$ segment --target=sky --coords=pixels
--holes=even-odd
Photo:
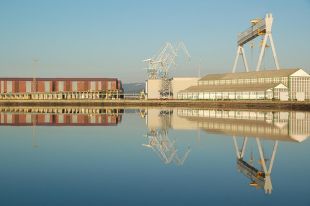
[[[25,76],[56,77],[116,77],[125,82],[143,82],[147,78],[146,69],[147,65],[142,61],[156,55],[165,42],[177,43],[183,40],[191,56],[191,61],[186,63],[183,53],[177,57],[177,66],[171,69],[170,76],[195,76],[213,73],[231,72],[237,48],[236,41],[238,34],[249,27],[251,18],[264,17],[267,12],[273,13],[274,21],[272,33],[281,68],[301,68],[310,73],[310,44],[309,40],[310,32],[310,0],[287,1],[265,0],[253,0],[249,1],[241,0],[215,0],[169,1],[165,0],[149,1],[135,0],[127,1],[115,0],[111,1],[99,0],[0,0],[0,76],[12,76],[16,77]],[[256,60],[258,55],[260,39],[257,39],[252,50],[246,45],[246,53],[252,71]],[[269,48],[266,53],[262,69],[270,69],[274,68]],[[240,61],[236,71],[244,71]],[[38,60],[34,66],[34,59]]]

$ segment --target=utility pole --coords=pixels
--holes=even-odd
[[[36,92],[36,67],[39,61],[39,60],[34,58],[33,60],[32,58],[32,91],[33,93]]]

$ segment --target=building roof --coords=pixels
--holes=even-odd
[[[248,91],[265,91],[269,89],[271,89],[279,85],[284,85],[280,83],[275,83],[271,84],[254,84],[234,85],[203,85],[193,86],[179,92],[179,93],[186,92],[223,92]]]
[[[299,70],[300,70],[300,68],[296,68],[294,69],[290,69],[270,70],[259,71],[243,72],[232,73],[216,74],[209,74],[201,78],[199,81],[212,80],[220,80],[237,79],[241,79],[260,78],[265,78],[282,77],[286,77],[291,75]]]

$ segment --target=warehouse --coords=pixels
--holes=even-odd
[[[169,94],[167,98],[172,99],[170,98],[177,99],[177,95],[180,91],[185,89],[191,86],[197,85],[198,78],[196,77],[176,77],[169,79],[167,83],[169,90]],[[147,94],[147,98],[150,99],[159,99],[163,98],[161,94],[163,90],[164,85],[165,81],[162,79],[150,79],[146,81],[146,88],[145,90]]]
[[[94,99],[105,97],[103,98],[121,98],[123,93],[122,82],[115,78],[0,78],[0,98],[15,98],[36,99],[75,99],[85,99],[89,98]]]
[[[180,91],[177,95],[178,99],[207,99],[214,100],[237,99],[264,99],[285,100],[310,101],[310,75],[301,69],[291,69],[271,70],[247,72],[216,74],[210,74],[198,80],[198,85],[189,87],[187,89]]]

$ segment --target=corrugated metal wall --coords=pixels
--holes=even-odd
[[[114,80],[107,79],[107,80],[67,80],[46,80],[38,78],[35,80],[27,80],[23,79],[19,80],[18,79],[14,80],[13,78],[8,80],[0,80],[0,93],[17,93],[42,92],[75,91],[96,91],[113,90],[122,89],[120,81],[116,79]]]

